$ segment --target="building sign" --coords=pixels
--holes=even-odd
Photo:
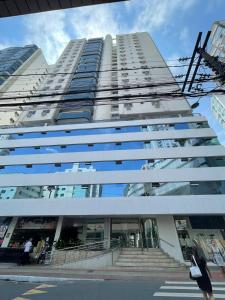
[[[36,218],[20,218],[17,225],[17,229],[49,229],[47,230],[55,229],[57,224],[57,218],[51,218],[40,217]]]

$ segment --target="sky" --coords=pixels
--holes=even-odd
[[[131,0],[123,2],[97,5],[29,15],[5,18],[0,19],[0,49],[9,46],[20,46],[33,43],[40,47],[43,51],[48,63],[54,63],[70,39],[83,38],[102,37],[109,33],[113,35],[133,32],[146,31],[151,35],[164,58],[168,61],[182,57],[191,55],[198,32],[202,31],[205,35],[214,21],[225,19],[225,0],[155,0]],[[224,130],[218,123],[210,111],[210,98],[203,98],[200,102],[200,107],[193,112],[201,113],[207,117],[210,125],[216,132],[222,144],[225,144],[225,137]],[[178,73],[177,68],[174,72]]]

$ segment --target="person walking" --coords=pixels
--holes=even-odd
[[[198,247],[193,247],[192,252],[192,256],[191,261],[192,265],[196,265],[196,262],[201,272],[202,276],[197,278],[192,278],[191,276],[191,279],[196,280],[198,286],[201,291],[202,291],[204,300],[213,300],[215,299],[213,295],[211,280],[210,281],[211,275],[210,271],[208,268],[207,263],[205,257],[200,254],[197,248]]]
[[[224,277],[225,277],[225,260],[223,254],[217,245],[216,241],[214,240],[212,240],[211,245],[212,257],[213,255],[213,260],[220,268]]]
[[[23,263],[24,264],[29,264],[30,262],[30,253],[32,246],[32,238],[30,238],[25,244],[24,248]]]

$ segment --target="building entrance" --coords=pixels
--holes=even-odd
[[[158,233],[156,220],[152,218],[144,219],[133,218],[127,219],[121,219],[113,218],[112,221],[111,234],[111,238],[120,238],[122,243],[123,247],[146,248],[158,248],[159,244],[158,239]]]

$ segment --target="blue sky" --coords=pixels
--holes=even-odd
[[[179,57],[191,55],[198,31],[207,32],[214,21],[224,19],[225,5],[225,0],[129,0],[131,1],[103,5],[91,6],[66,10],[1,19],[0,22],[0,48],[11,46],[35,43],[42,49],[49,63],[54,63],[57,58],[70,39],[98,37],[105,36],[108,32],[113,35],[132,32],[143,31],[149,32],[166,60],[176,59]],[[221,142],[225,145],[225,138],[224,131],[212,115],[210,111],[210,100],[206,98],[201,101],[201,106],[194,112],[200,112],[207,116],[210,124],[216,131]]]

